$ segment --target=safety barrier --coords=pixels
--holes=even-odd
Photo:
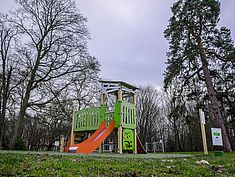
[[[107,121],[106,122],[108,126],[110,121],[111,123],[111,120],[115,119],[115,127],[117,127],[121,124],[123,128],[126,128],[135,129],[136,125],[136,109],[135,105],[130,103],[126,101],[118,101],[115,106],[115,111],[113,112],[106,112],[106,109],[104,105],[103,105],[99,107],[85,109],[77,111],[74,112],[74,131],[85,131],[94,130],[98,129],[98,128],[103,121]]]
[[[75,111],[74,116],[74,131],[81,131],[94,130],[98,129],[98,128],[100,124],[100,108],[98,107],[94,107],[96,108],[90,108],[77,111]]]
[[[136,109],[135,105],[130,103],[126,101],[122,101],[121,108],[121,124],[123,128],[129,128],[134,129],[136,126]]]

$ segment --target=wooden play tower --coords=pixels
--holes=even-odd
[[[95,150],[99,149],[99,152],[103,152],[103,148],[102,144],[106,141],[112,141],[115,145],[114,152],[121,154],[124,152],[133,153],[137,153],[137,149],[136,116],[136,92],[138,88],[125,82],[119,81],[106,81],[102,80],[104,81],[100,81],[102,85],[100,106],[98,107],[90,108],[79,110],[74,111],[73,116],[71,136],[69,140],[65,149],[66,152],[89,153],[93,152]],[[108,104],[110,97],[113,104]]]

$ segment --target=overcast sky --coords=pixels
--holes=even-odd
[[[163,73],[165,69],[166,53],[168,46],[168,42],[164,39],[163,34],[164,29],[167,27],[171,13],[170,8],[175,0],[75,0],[80,11],[88,20],[87,25],[91,34],[91,41],[89,41],[89,48],[91,55],[95,56],[101,64],[101,77],[104,79],[121,80],[138,85],[151,85],[155,87],[161,87],[163,80]],[[235,15],[235,0],[221,0],[221,7],[220,24],[231,29],[233,40],[235,40],[235,23],[234,19]],[[14,0],[0,0],[0,12],[6,12],[14,5]]]

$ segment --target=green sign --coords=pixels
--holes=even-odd
[[[220,132],[213,132],[213,135],[216,136],[220,136]]]

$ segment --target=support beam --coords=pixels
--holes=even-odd
[[[75,119],[74,121],[75,117],[75,111],[73,111],[72,124],[71,135],[71,139],[70,146],[74,145],[74,123]]]
[[[118,101],[122,101],[122,90],[121,87],[118,91]]]
[[[134,136],[135,147],[134,154],[137,154],[137,132],[136,125],[135,125]],[[133,103],[136,107],[136,102],[137,104],[136,99],[136,94],[133,94]],[[135,124],[136,124],[136,115],[135,117]],[[135,114],[136,114],[136,113],[135,112]]]
[[[137,101],[136,94],[134,94],[133,97],[133,103],[136,107],[137,104]]]
[[[124,153],[122,151],[122,137],[123,137],[122,132],[122,128],[121,124],[118,128],[118,153],[120,154]]]
[[[101,104],[104,104],[105,96],[105,94],[103,92],[101,95]]]
[[[64,152],[64,136],[62,134],[60,141],[60,152]]]
[[[105,103],[105,94],[103,92],[101,95],[101,105],[104,105]],[[97,152],[102,153],[103,151],[103,141],[99,147],[99,151]]]
[[[118,153],[121,154],[122,154],[122,145],[123,137],[122,132],[123,134],[122,130],[123,132],[122,127],[122,115],[121,113],[120,123],[118,129]],[[118,101],[122,101],[122,89],[121,87],[118,91]]]
[[[103,146],[104,142],[103,141],[99,147],[99,153],[103,153]]]
[[[137,131],[135,127],[134,134],[134,142],[135,144],[134,149],[135,147],[134,151],[134,154],[137,154]]]

